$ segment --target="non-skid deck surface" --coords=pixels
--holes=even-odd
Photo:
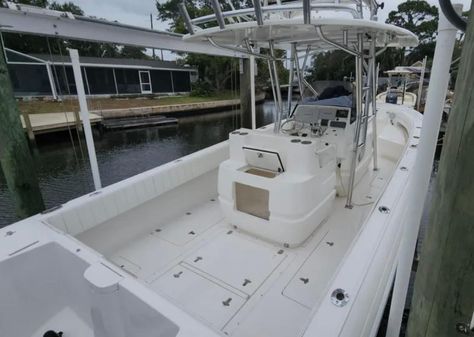
[[[318,304],[326,293],[329,282],[337,269],[343,257],[377,199],[394,167],[394,163],[381,158],[379,171],[369,170],[354,192],[354,209],[345,209],[345,198],[337,198],[335,210],[329,219],[323,223],[300,248],[286,248],[272,244],[238,231],[225,221],[216,199],[207,200],[193,209],[186,210],[180,217],[136,240],[112,254],[109,259],[147,284],[154,290],[193,316],[222,333],[241,336],[296,336],[307,324],[311,310]]]

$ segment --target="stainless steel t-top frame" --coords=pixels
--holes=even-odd
[[[278,12],[290,12],[294,13],[300,11],[303,13],[304,22],[308,24],[311,22],[311,12],[332,11],[346,12],[351,14],[355,18],[363,18],[363,4],[367,5],[370,11],[371,19],[375,19],[379,6],[375,0],[348,0],[344,1],[338,0],[312,0],[304,0],[301,2],[296,1],[293,3],[263,6],[260,0],[253,0],[254,8],[234,9],[223,13],[218,0],[210,0],[215,14],[213,14],[191,19],[189,16],[182,15],[185,22],[186,27],[217,21],[221,29],[225,24],[225,20],[234,21],[256,21],[259,25],[263,25],[265,17]],[[181,10],[184,5],[180,5]]]
[[[376,65],[376,37],[372,36],[369,40],[368,55],[364,49],[364,33],[357,33],[357,40],[354,47],[348,44],[348,30],[343,31],[342,44],[332,40],[325,35],[322,27],[315,25],[315,32],[323,42],[356,57],[356,119],[347,198],[346,203],[347,208],[353,208],[352,198],[357,167],[364,153],[366,144],[369,118],[372,117],[374,169],[377,170],[377,146],[376,107],[377,78]],[[265,18],[276,12],[302,12],[304,24],[311,25],[311,13],[322,11],[344,11],[352,14],[354,18],[363,18],[363,4],[367,5],[370,11],[370,19],[375,21],[379,6],[376,0],[346,0],[344,4],[339,0],[314,1],[308,0],[282,5],[262,6],[260,0],[253,0],[254,8],[241,9],[222,12],[219,0],[212,0],[212,4],[215,14],[191,19],[184,5],[180,4],[180,9],[187,28],[190,34],[195,34],[196,25],[216,21],[221,29],[225,29],[225,22],[226,18],[230,23],[237,21],[256,21],[258,26],[264,25]],[[275,53],[273,40],[268,41],[269,54],[261,54],[254,51],[249,41],[245,40],[242,47],[234,47],[218,44],[212,37],[207,37],[208,41],[214,46],[239,52],[268,60],[267,61],[274,99],[276,106],[274,117],[274,132],[279,134],[284,110],[276,63],[277,59]],[[291,88],[294,74],[296,74],[301,95],[303,98],[305,86],[315,95],[318,94],[304,78],[304,66],[301,70],[297,47],[299,43],[295,42],[291,44],[289,91],[288,96],[288,117],[291,109],[292,92]],[[304,63],[305,66],[312,47],[307,45]],[[367,78],[364,84],[364,74]],[[370,107],[373,111],[370,116]],[[364,63],[366,58],[369,63]]]

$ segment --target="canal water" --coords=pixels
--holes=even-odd
[[[196,116],[179,118],[179,125],[163,127],[152,127],[135,129],[100,132],[94,129],[94,138],[103,187],[153,168],[227,139],[230,132],[240,127],[240,110],[231,110],[222,112],[203,114]],[[74,129],[69,132],[39,136],[37,140],[37,145],[33,150],[34,163],[38,177],[42,194],[47,208],[52,207],[93,191],[93,184],[86,149],[85,141],[78,142],[78,136]],[[0,228],[18,220],[15,215],[13,202],[6,185],[4,177],[0,169]],[[273,122],[273,102],[266,102],[257,106],[257,125],[261,126]]]

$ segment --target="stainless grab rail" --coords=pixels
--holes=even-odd
[[[360,18],[360,13],[355,9],[349,5],[337,4],[339,5],[317,4],[311,4],[311,11],[328,11],[332,10],[339,11],[344,11],[352,14],[354,18]],[[303,11],[303,4],[290,4],[288,5],[273,5],[262,7],[260,7],[262,15],[272,13],[278,12],[293,11]],[[248,8],[222,12],[222,17],[226,18],[231,17],[237,17],[249,15],[257,15],[256,7],[254,8]],[[192,19],[191,22],[196,25],[197,24],[202,24],[215,21],[216,19],[215,13],[208,15]],[[262,25],[263,23],[263,16],[262,18]]]

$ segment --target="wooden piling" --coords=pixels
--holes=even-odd
[[[250,65],[250,59],[241,59],[240,76],[240,82],[241,118],[241,127],[252,129],[252,124],[251,95],[251,88]]]
[[[25,126],[29,140],[34,142],[35,140],[35,136],[33,130],[31,121],[28,113],[23,111],[22,110],[23,121],[24,119]]]
[[[76,128],[78,131],[83,132],[82,123],[82,122],[79,115],[79,110],[78,112],[75,108],[73,112],[74,114],[74,116]]]
[[[15,202],[16,210],[17,215],[22,218],[30,216],[44,210],[44,205],[34,167],[34,163],[28,146],[28,142],[25,136],[10,80],[7,67],[4,56],[3,46],[0,45],[0,162],[6,181],[8,187]]]
[[[458,79],[456,85],[456,94],[454,106],[450,115],[431,207],[428,231],[423,243],[421,258],[417,273],[407,333],[407,337],[437,337],[470,335],[465,330],[471,321],[474,307],[474,180],[472,176],[474,169],[474,90],[474,57],[474,25],[471,21],[467,29]],[[470,16],[474,15],[474,6]]]

